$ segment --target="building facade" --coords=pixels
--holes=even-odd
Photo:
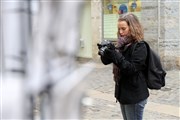
[[[144,28],[145,37],[145,41],[147,41],[151,46],[160,56],[162,60],[162,62],[164,66],[167,70],[174,69],[180,69],[180,2],[177,0],[138,0],[136,0],[140,2],[140,7],[138,15],[140,16],[140,20]],[[83,18],[80,43],[81,44],[80,49],[78,56],[84,58],[90,58],[94,60],[99,60],[99,56],[97,54],[98,50],[97,47],[97,43],[101,42],[103,39],[107,39],[107,32],[108,34],[106,23],[105,14],[104,10],[106,6],[105,1],[107,1],[107,0],[102,1],[100,0],[92,0],[86,2],[85,9],[83,13],[84,18]],[[127,2],[125,1],[127,0],[119,0],[119,2],[118,3],[117,0],[114,1],[121,5],[121,1]],[[114,3],[108,0],[108,3],[109,2],[113,4]],[[112,26],[114,25],[114,21],[111,25]],[[115,13],[117,11],[112,11],[112,13],[114,12]],[[127,3],[127,5],[129,4],[131,3]],[[112,32],[112,29],[111,31],[108,32]],[[120,6],[119,9],[120,11]]]

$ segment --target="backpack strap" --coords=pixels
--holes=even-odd
[[[149,44],[147,42],[143,40],[144,41],[140,41],[140,42],[145,43],[145,44],[147,48],[147,50],[150,48]],[[137,41],[136,43],[134,43],[132,50],[132,55],[134,51],[136,47],[136,46],[138,43]],[[147,51],[147,52],[148,52],[149,51]]]
[[[132,46],[132,50],[131,55],[132,55],[138,43],[139,42],[135,42]]]
[[[146,63],[147,63],[149,52],[150,47],[148,43],[147,42],[143,40],[144,41],[140,41],[140,42],[145,44],[147,51],[147,56]],[[132,45],[132,50],[131,55],[131,57],[138,43],[137,41],[136,43],[134,43],[133,47]]]

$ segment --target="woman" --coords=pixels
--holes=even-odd
[[[130,13],[126,13],[121,16],[118,20],[118,39],[117,44],[118,50],[109,49],[105,49],[104,53],[105,54],[101,55],[101,59],[102,63],[106,65],[112,63],[113,63],[113,70],[115,85],[115,96],[117,100],[120,104],[121,109],[124,120],[142,120],[143,118],[143,113],[146,102],[147,104],[147,99],[149,95],[149,93],[145,80],[144,71],[146,67],[146,62],[147,52],[145,44],[143,41],[144,37],[142,28],[137,17],[134,14]]]

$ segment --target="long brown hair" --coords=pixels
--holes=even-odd
[[[142,26],[139,21],[137,17],[138,16],[133,15],[135,14],[129,13],[125,13],[127,14],[123,14],[119,17],[118,22],[122,21],[126,21],[130,29],[130,33],[132,38],[134,39],[132,40],[139,41],[140,41],[144,39],[144,32]],[[118,37],[120,36],[119,33],[119,28],[117,33]]]
[[[130,30],[130,35],[129,37],[131,38],[132,42],[139,41],[143,40],[144,39],[144,35],[142,27],[138,19],[134,14],[130,13],[126,13],[126,14],[121,15],[119,19],[118,18],[118,22],[123,21],[127,22],[128,25]],[[120,78],[120,74],[121,72],[119,68],[114,64],[113,63],[113,68],[114,80],[116,83],[117,85],[119,82]],[[120,36],[119,27],[118,30],[117,35],[119,39]]]

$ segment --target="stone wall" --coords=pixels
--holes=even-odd
[[[172,2],[164,1],[159,3],[159,6],[157,1],[153,1],[149,2],[145,1],[143,2],[142,3],[142,23],[144,27],[145,36],[145,40],[149,42],[152,47],[160,56],[162,60],[162,62],[164,66],[167,70],[174,69],[179,69],[180,67],[180,45],[180,26],[179,19],[180,15],[179,14],[180,2],[176,2],[170,1]]]
[[[97,47],[97,43],[101,42],[102,38],[102,4],[101,0],[92,0],[91,3],[91,13],[92,29],[92,38],[93,48],[92,46],[93,55],[92,55],[94,60],[99,60],[99,57],[97,53],[98,49]]]
[[[167,70],[168,69],[180,69],[180,12],[180,0],[179,2],[175,1],[177,2],[170,1],[172,2],[162,2],[161,6],[161,10],[163,14],[161,15],[161,19],[164,23],[161,28],[161,34],[165,34],[159,39],[162,39],[159,47],[161,51],[164,51],[164,55],[163,58],[164,64]]]
[[[141,22],[144,28],[145,35],[145,39],[156,52],[160,55],[163,65],[164,66],[166,70],[175,69],[180,69],[180,12],[180,2],[176,0],[169,0],[171,1],[165,0],[161,1],[158,5],[158,0],[142,0],[142,7]],[[102,16],[102,2],[99,0],[92,0],[91,5],[91,12],[92,18],[91,16],[92,23],[92,27],[93,53],[93,59],[98,60],[99,58],[97,54],[97,48],[96,44],[101,41],[102,37],[102,23],[103,25]]]

